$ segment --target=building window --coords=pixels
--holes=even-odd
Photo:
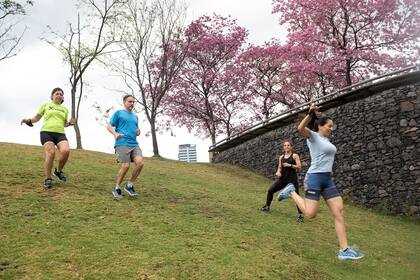
[[[197,162],[197,158],[196,145],[194,144],[181,144],[183,145],[179,145],[179,149],[178,158],[179,161],[190,162]]]

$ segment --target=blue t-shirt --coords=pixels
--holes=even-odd
[[[316,132],[311,131],[311,136],[306,140],[310,151],[311,160],[311,164],[307,172],[308,173],[313,173],[332,172],[332,169],[334,161],[335,154],[337,150],[335,146],[330,142],[328,138],[320,135]]]
[[[136,139],[137,136],[136,133],[138,126],[138,117],[134,113],[123,110],[117,110],[112,116],[109,123],[114,127],[116,132],[124,136],[115,140],[115,146],[122,146],[135,147],[139,145]]]

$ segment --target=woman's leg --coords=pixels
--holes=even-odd
[[[69,157],[70,150],[68,141],[64,140],[66,141],[60,141],[57,145],[58,149],[60,152],[60,156],[58,164],[57,171],[61,172],[63,169]]]
[[[300,210],[302,211],[305,217],[310,218],[315,218],[318,212],[319,206],[320,193],[320,189],[321,183],[318,174],[307,173],[305,176],[304,182],[305,198],[300,197],[300,195],[295,191],[291,192],[291,196]]]
[[[267,193],[266,204],[264,205],[270,207],[271,203],[273,199],[274,193],[275,193],[285,187],[286,184],[280,179],[279,179],[268,189]]]
[[[344,213],[343,202],[342,198],[339,196],[326,200],[326,201],[334,220],[334,224],[339,244],[341,250],[348,249],[344,219]]]
[[[54,159],[55,153],[55,145],[53,142],[49,141],[45,143],[44,142],[45,160],[44,165],[44,169],[45,179],[50,178],[51,178],[51,171]]]
[[[319,200],[305,199],[301,197],[294,191],[292,193],[291,191],[291,196],[300,210],[301,210],[305,217],[310,218],[315,218],[318,212],[319,206]]]
[[[295,186],[295,188],[297,195],[299,195],[300,197],[299,191],[299,187],[297,183]],[[302,212],[298,206],[297,204],[296,206],[298,213],[298,214],[302,214]]]

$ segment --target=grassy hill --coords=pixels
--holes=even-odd
[[[66,170],[68,182],[55,185],[48,193],[42,188],[44,155],[42,147],[0,143],[0,279],[418,279],[420,272],[420,223],[411,220],[383,214],[345,204],[347,230],[350,244],[357,243],[367,257],[357,262],[343,262],[336,259],[338,246],[332,221],[324,202],[317,218],[302,224],[295,223],[296,210],[293,201],[273,202],[272,211],[267,214],[256,210],[264,203],[265,192],[271,181],[249,171],[233,166],[221,164],[187,164],[169,160],[146,158],[143,173],[136,187],[140,197],[133,199],[125,195],[121,201],[114,201],[111,192],[118,167],[112,155],[95,152],[72,151]]]

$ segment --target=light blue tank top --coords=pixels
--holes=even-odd
[[[337,150],[335,146],[330,142],[328,138],[320,135],[316,132],[311,131],[311,135],[306,141],[310,151],[311,163],[307,173],[313,173],[332,172],[333,162],[334,164],[334,158]]]

